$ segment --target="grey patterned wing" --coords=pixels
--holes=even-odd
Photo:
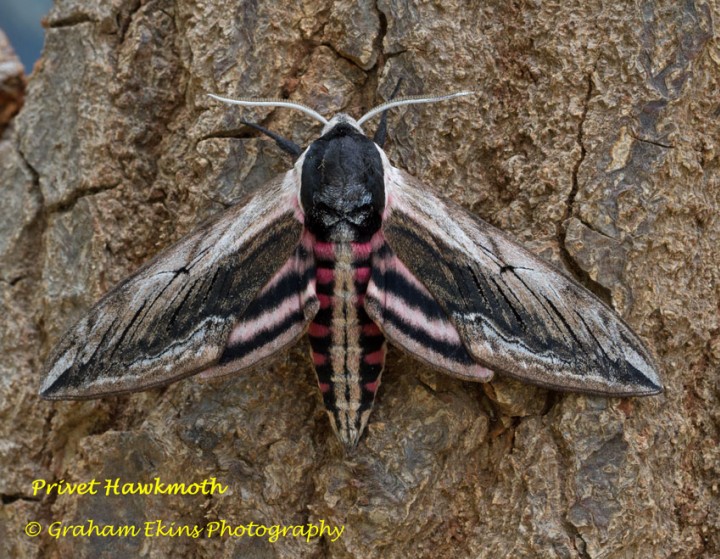
[[[234,326],[263,287],[295,254],[304,228],[296,215],[296,183],[289,172],[269,182],[246,204],[234,206],[216,216],[196,231],[165,250],[105,295],[61,340],[47,361],[41,396],[52,399],[76,399],[139,390],[173,381],[211,367],[219,361]]]
[[[384,226],[385,240],[397,256],[424,285],[448,315],[472,356],[483,366],[525,381],[555,389],[621,396],[656,394],[663,389],[650,352],[619,316],[586,289],[516,243],[506,235],[452,202],[443,199],[407,173],[391,167],[386,182],[389,203]]]

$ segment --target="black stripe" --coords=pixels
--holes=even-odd
[[[320,308],[319,310],[313,319],[313,322],[326,327],[331,327],[332,323],[332,307],[327,307],[325,308]]]
[[[516,332],[509,323],[504,324],[505,334],[510,333],[516,340],[509,339],[501,333],[493,326],[497,333],[505,340],[516,343],[518,341],[527,347],[535,346],[537,352],[548,350],[553,351],[555,346],[561,347],[561,345],[556,339],[554,346],[550,347],[552,340],[542,334],[547,334],[547,327],[541,323],[535,324],[535,313],[524,313],[531,323],[524,330],[524,332]],[[520,275],[515,274],[516,277],[529,293],[537,302],[553,323],[558,331],[562,331],[562,327],[557,321],[553,313],[549,311],[543,301],[538,295],[523,279]],[[491,317],[493,321],[501,322],[499,316],[493,313]],[[493,311],[497,307],[490,307]]]
[[[327,268],[330,269],[334,269],[336,261],[335,256],[328,258],[325,255],[321,256],[316,253],[314,253],[315,262],[317,267]]]
[[[339,410],[335,404],[336,401],[334,388],[331,383],[331,388],[327,392],[323,393],[323,400],[326,410],[336,416]]]
[[[384,290],[385,286],[385,276],[381,271],[379,265],[376,263],[372,266],[371,271],[370,281],[380,290]]]
[[[259,331],[255,336],[245,341],[238,344],[226,347],[218,363],[223,364],[244,357],[253,351],[271,342],[292,327],[305,321],[304,313],[300,310],[298,310],[285,317],[283,321],[277,324],[273,328]]]
[[[321,365],[315,367],[316,374],[319,382],[326,384],[332,385],[331,379],[333,372],[331,365],[329,363]]]
[[[525,324],[521,316],[515,308],[513,304],[505,293],[503,289],[492,276],[489,280],[494,284],[497,291],[503,298],[507,306],[510,310],[519,324],[522,330],[525,330]]]
[[[301,277],[296,270],[291,270],[280,278],[272,288],[262,293],[253,300],[248,306],[242,317],[243,322],[255,319],[278,305],[290,297],[298,297],[302,289]]]
[[[394,254],[387,243],[385,242],[373,251],[376,257],[385,260],[385,259],[389,260]]]
[[[172,335],[176,334],[179,326],[183,327],[183,324],[178,324],[177,320],[179,316],[187,321],[189,319],[195,320],[195,316],[188,316],[188,314],[180,314],[185,310],[184,307],[190,296],[194,291],[199,280],[195,280],[185,292],[182,298],[176,303],[174,305],[174,308],[167,322],[167,329]],[[171,310],[173,306],[170,306]]]
[[[475,364],[475,361],[470,355],[462,344],[456,345],[434,338],[424,331],[416,328],[404,322],[394,311],[386,308],[384,317],[386,321],[395,327],[408,337],[413,339],[434,352],[446,358],[461,364],[470,365]]]
[[[378,380],[383,370],[383,365],[368,365],[363,363],[360,372],[361,382],[360,380],[361,387],[360,412],[364,411],[372,407],[376,393],[370,391],[365,388],[365,384],[367,384]]]
[[[617,364],[617,361],[612,359],[605,350],[603,346],[595,335],[593,331],[587,323],[582,315],[576,310],[573,311],[583,324],[586,330],[596,343],[597,347],[600,351],[605,359],[605,361],[610,363]]]
[[[316,293],[320,294],[332,296],[334,293],[334,286],[335,282],[334,281],[327,283],[322,283],[316,282]]]
[[[329,359],[329,351],[332,343],[332,339],[331,334],[323,337],[316,337],[308,336],[311,347],[314,352],[324,355]]]
[[[374,323],[374,321],[368,316],[367,312],[363,306],[356,306],[357,312],[358,321],[361,326]],[[365,295],[365,292],[361,293]]]
[[[228,269],[229,281],[225,285],[224,294],[244,293],[248,291],[248,286],[258,283],[258,278],[264,278],[256,293],[256,294],[263,288],[272,277],[265,280],[267,268],[267,253],[277,253],[278,246],[282,246],[283,236],[287,234],[283,229],[288,229],[287,225],[283,227],[275,221],[247,243],[254,244],[260,239],[260,243],[257,247],[242,258],[238,255],[234,255],[224,261],[221,267]],[[207,310],[212,310],[214,314],[245,316],[246,307],[236,307],[243,302],[241,298],[236,299],[226,296],[217,299],[217,308]],[[279,270],[285,262],[276,268]]]
[[[434,298],[430,297],[407,280],[404,275],[393,270],[387,270],[385,274],[385,290],[403,300],[407,305],[418,308],[429,318],[434,319],[442,319],[447,320],[447,316]]]
[[[363,362],[360,372],[361,384],[365,384],[376,381],[379,376],[382,372],[384,367],[380,364],[374,365],[367,364]]]
[[[220,272],[219,268],[215,270],[209,283],[209,287],[207,289],[202,301],[203,304],[209,299],[211,298],[211,294],[213,294],[213,289],[216,283],[218,276]]]
[[[300,264],[306,267],[302,271],[301,282],[303,286],[307,286],[313,278],[314,280],[316,276],[316,271],[313,263],[306,260],[300,260]]]
[[[369,336],[361,334],[360,339],[360,346],[363,351],[363,355],[367,354],[372,353],[381,349],[386,338],[382,334]]]
[[[419,235],[417,231],[423,231],[427,229],[427,225],[414,219],[406,214],[401,215],[401,219],[405,220],[409,223],[394,223],[392,227],[392,232],[397,235],[400,235],[408,239],[411,245],[423,245],[425,250],[437,255],[439,250],[433,247],[427,239]],[[477,239],[473,239],[475,245],[479,248],[499,267],[503,267],[503,262],[500,261],[496,253],[479,243]],[[441,249],[446,247],[444,242],[431,236],[430,238],[433,244],[441,245]],[[446,262],[443,258],[443,262]]]
[[[85,364],[91,363],[95,361],[95,358],[101,348],[104,350],[105,342],[109,335],[115,331],[115,326],[119,318],[116,316],[105,330],[104,334],[90,357],[85,362]],[[118,342],[108,358],[111,359],[120,344]],[[142,306],[135,315],[133,321],[135,320],[142,309]],[[68,375],[61,375],[57,380],[65,379]],[[132,326],[132,320],[126,329]],[[60,386],[63,384],[58,384],[56,380],[56,385]],[[98,372],[102,368],[97,367]],[[102,362],[102,358],[98,360]],[[80,386],[78,384],[73,386]],[[122,343],[122,337],[120,341]],[[144,307],[145,302],[143,302]]]
[[[135,313],[130,321],[124,329],[108,358],[108,360],[112,360],[116,352],[121,349],[122,344],[128,333],[136,322],[143,311],[147,303],[146,299]],[[100,344],[96,348],[91,359],[92,359],[100,348]],[[110,329],[102,337],[101,344],[103,343]],[[116,319],[114,319],[111,328],[115,325]]]
[[[577,344],[577,348],[587,353],[587,349],[585,346],[575,334],[564,316],[547,296],[543,293],[543,297],[550,306],[553,311],[559,318],[566,330]],[[559,346],[560,348],[563,346]]]
[[[148,315],[152,320],[152,316],[150,313],[151,308],[158,302],[163,295],[173,284],[178,277],[182,276],[186,278],[187,276],[187,272],[178,272],[172,271],[173,277],[168,281],[152,299],[151,301],[146,300],[142,307],[145,307],[145,315],[140,322],[143,323]],[[171,300],[171,304],[165,303],[165,311],[185,288],[188,283],[181,279],[182,282],[175,296]],[[161,322],[165,321],[164,316]],[[160,315],[162,317],[163,310]],[[145,305],[149,302],[149,304]]]
[[[469,264],[465,264],[465,270],[470,273],[470,275],[477,291],[473,293],[476,293],[481,296],[484,307],[493,309],[497,307],[491,301],[490,295],[492,294],[492,290],[488,295],[487,290],[487,282],[481,270],[477,269]],[[470,295],[471,300],[474,299],[472,291]],[[458,268],[456,268],[458,272],[463,272]],[[482,278],[482,282],[478,275],[479,273]]]

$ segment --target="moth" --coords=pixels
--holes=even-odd
[[[298,109],[324,124],[321,135],[305,149],[253,123],[297,159],[292,168],[268,182],[249,200],[231,207],[162,252],[111,290],[62,338],[48,360],[40,395],[49,399],[82,399],[147,389],[199,373],[206,377],[241,373],[276,355],[307,333],[318,385],[334,431],[345,446],[354,448],[365,429],[381,379],[388,341],[435,369],[464,380],[488,382],[495,372],[548,388],[613,396],[639,396],[659,393],[663,389],[650,352],[619,316],[582,286],[524,248],[503,233],[391,163],[383,150],[388,108],[441,101],[472,93],[463,92],[437,97],[408,97],[385,102],[357,120],[340,113],[328,120],[307,106],[282,100],[216,99],[246,106],[274,106]],[[365,135],[361,125],[381,112],[382,118],[373,140]]]

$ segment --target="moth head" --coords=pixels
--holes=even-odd
[[[404,105],[437,102],[472,94],[469,90],[435,97],[407,97],[391,100],[372,109],[357,120],[343,113],[336,114],[329,120],[305,105],[280,99],[231,99],[210,95],[221,102],[246,106],[265,106],[293,108],[323,123],[321,135],[304,150],[292,142],[258,125],[246,123],[273,138],[281,149],[297,157],[294,170],[298,186],[298,198],[308,229],[320,239],[339,241],[367,241],[379,230],[386,201],[382,147],[385,137],[387,110]],[[372,139],[363,133],[362,124],[378,114],[383,116],[377,131]]]
[[[305,225],[319,239],[325,240],[366,242],[380,228],[385,202],[384,173],[383,162],[378,148],[372,140],[365,136],[355,120],[345,114],[335,116],[325,127],[322,136],[312,142],[295,166],[300,185],[299,200],[305,216]]]

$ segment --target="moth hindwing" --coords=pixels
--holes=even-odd
[[[103,297],[60,341],[47,362],[41,396],[53,399],[79,399],[140,390],[199,373],[205,376],[234,374],[247,369],[295,343],[307,331],[318,383],[333,428],[345,446],[355,447],[367,423],[383,371],[387,340],[436,369],[465,380],[490,381],[495,371],[549,388],[617,396],[650,395],[663,389],[647,347],[615,313],[584,288],[514,242],[509,237],[390,164],[382,149],[385,111],[395,106],[443,100],[469,93],[465,92],[442,97],[398,99],[375,108],[358,121],[340,113],[329,121],[311,109],[282,100],[225,100],[237,104],[287,106],[301,110],[325,124],[321,136],[304,149],[254,124],[298,160],[290,170],[270,181],[248,203],[234,206],[157,256]],[[374,141],[364,135],[361,124],[379,112],[384,119]]]

